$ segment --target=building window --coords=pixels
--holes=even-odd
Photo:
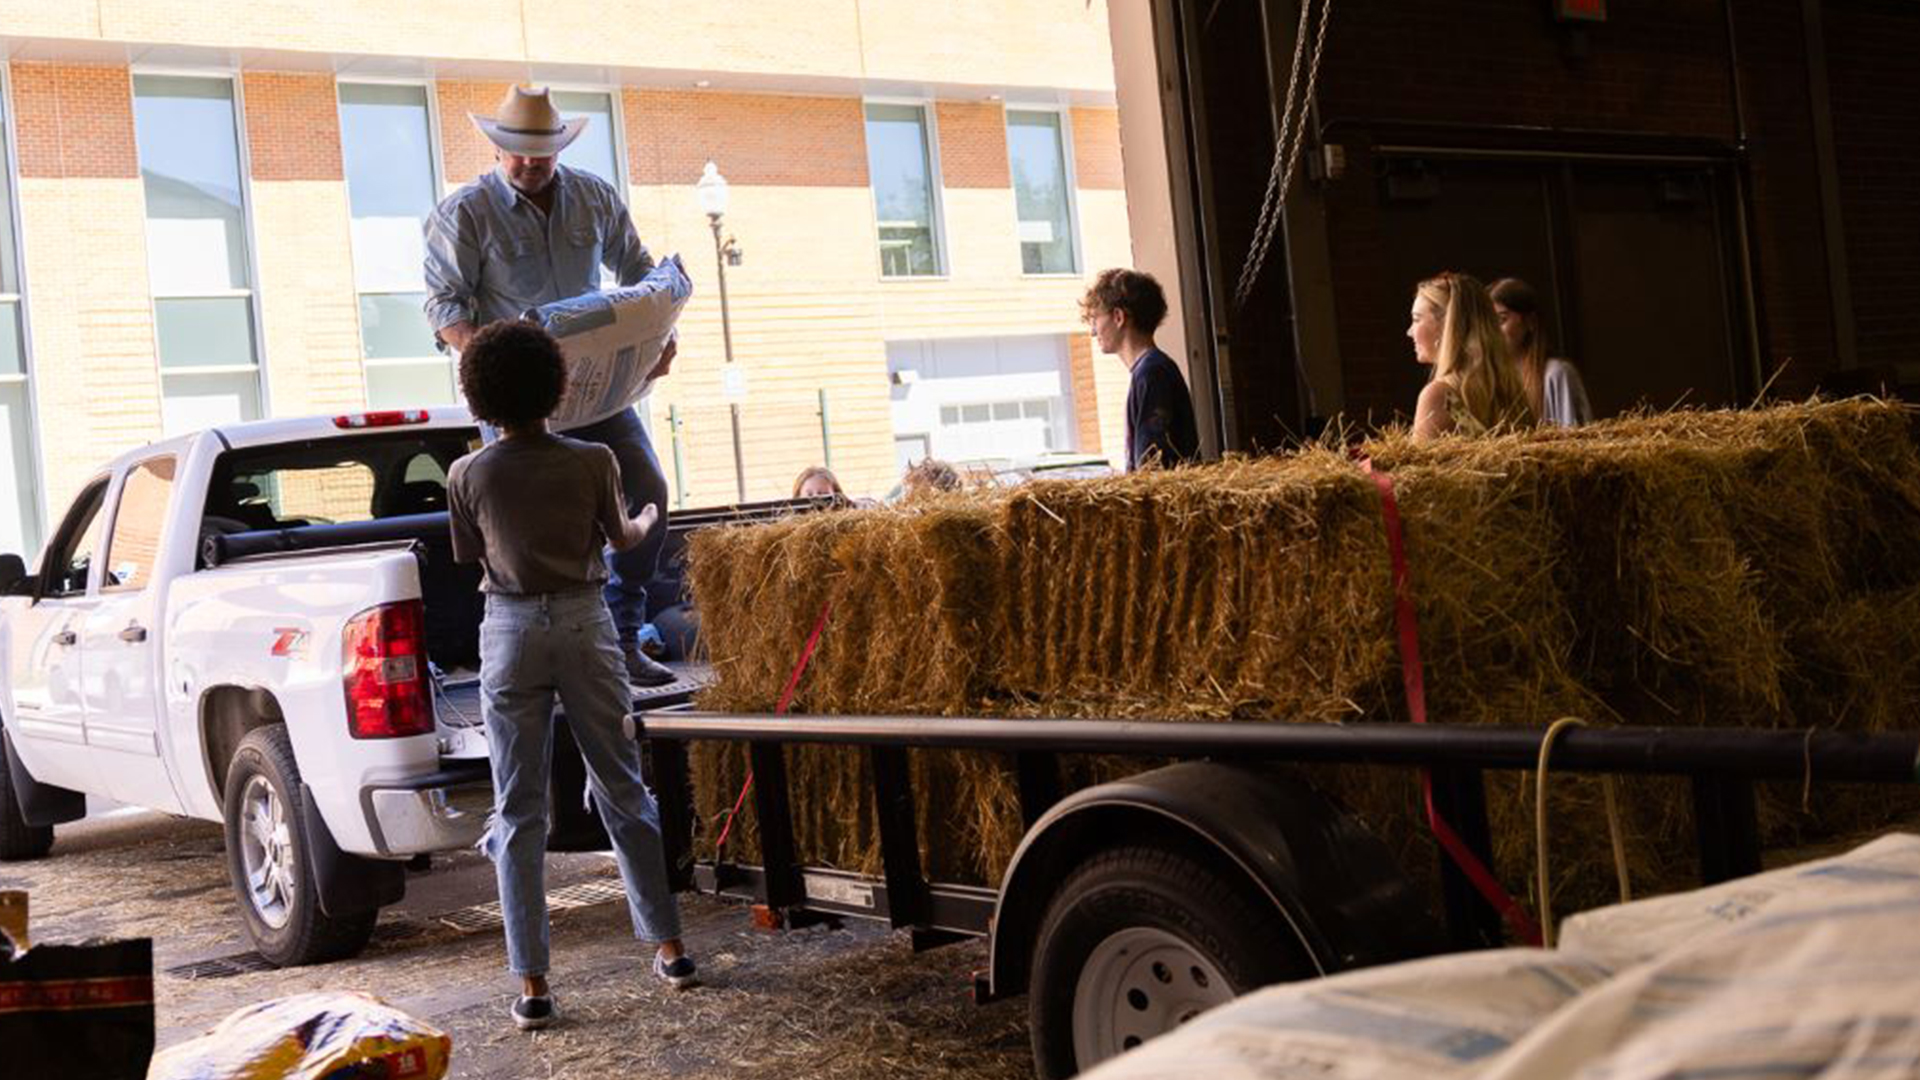
[[[354,266],[369,407],[377,408],[413,407],[458,401],[450,358],[437,352],[425,311],[423,227],[438,201],[428,91],[422,84],[338,83],[343,157],[349,195]]]
[[[891,410],[897,451],[961,462],[990,461],[1015,464],[1050,453],[1077,449],[1068,338],[1056,334],[986,338],[891,341],[886,344],[892,390]],[[912,446],[903,446],[903,440],[918,440]]]
[[[938,233],[937,172],[931,152],[927,111],[923,106],[871,103],[866,106],[866,134],[871,182],[875,205],[883,277],[939,276],[943,268]]]
[[[1018,459],[1049,452],[1073,449],[1071,442],[1058,439],[1059,417],[1065,403],[1058,397],[1011,401],[978,402],[961,405],[945,405],[940,407],[940,428],[955,457],[961,459]]]
[[[567,166],[594,174],[620,190],[622,184],[617,133],[617,118],[611,94],[604,92],[589,92],[553,90],[551,95],[554,106],[564,118],[587,117],[588,123],[579,137],[560,153],[558,160]]]
[[[163,396],[162,423],[167,434],[260,417],[261,401],[248,227],[235,104],[235,86],[232,78],[138,74],[133,76],[137,145],[146,199],[149,265]]]
[[[41,541],[38,472],[35,459],[28,360],[21,297],[21,279],[14,225],[15,217],[10,115],[6,108],[4,69],[0,69],[0,475],[12,479],[11,495],[0,495],[0,551],[31,556]]]
[[[1055,111],[1006,111],[1010,167],[1017,208],[1017,225],[1024,274],[1070,274],[1078,272],[1071,198],[1071,178],[1067,168],[1062,114]]]

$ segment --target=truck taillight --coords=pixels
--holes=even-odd
[[[393,738],[425,734],[434,731],[433,714],[425,682],[424,604],[418,599],[376,606],[353,617],[342,630],[343,680],[350,734],[355,738]]]

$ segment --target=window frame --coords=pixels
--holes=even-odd
[[[23,463],[27,473],[23,480],[32,487],[32,499],[23,500],[27,512],[23,525],[23,556],[31,555],[46,541],[51,513],[46,501],[45,463],[40,433],[41,421],[34,381],[33,338],[26,267],[26,244],[20,193],[16,113],[13,100],[10,62],[0,58],[0,139],[4,139],[6,170],[0,181],[10,194],[8,218],[0,226],[12,230],[17,293],[0,293],[0,303],[14,303],[19,335],[21,371],[17,374],[0,374],[0,384],[20,386],[25,404],[27,454]]]
[[[35,602],[48,599],[68,599],[90,595],[104,559],[95,559],[89,566],[87,582],[77,589],[52,591],[50,575],[57,557],[63,571],[71,566],[71,559],[78,540],[105,511],[113,477],[111,473],[95,474],[81,485],[49,544],[43,550],[39,565]],[[92,511],[83,522],[77,523],[74,516],[84,504],[92,503]],[[101,543],[104,548],[105,530],[103,525]]]
[[[348,189],[349,232],[353,218],[350,184],[345,176],[346,126],[340,90],[346,84],[417,87],[424,92],[431,194],[436,208],[448,195],[444,164],[436,79],[423,78],[336,75],[333,81],[334,103],[339,124],[343,166],[342,182]],[[442,369],[446,371],[455,403],[461,399],[457,371],[452,354],[434,350],[430,356],[373,358],[367,355],[362,298],[369,296],[398,296],[407,294],[359,289],[357,260],[355,266],[354,308],[356,329],[360,343],[363,401],[373,408],[373,369],[386,368],[411,370]],[[351,234],[348,247],[353,252]]]
[[[1057,103],[1033,103],[1002,102],[1003,132],[1007,137],[1010,192],[1013,196],[1013,221],[1016,239],[1016,257],[1020,256],[1018,234],[1020,222],[1017,187],[1013,175],[1011,132],[1011,113],[1051,113],[1059,118],[1059,148],[1067,203],[1066,210],[1070,232],[1072,267],[1069,271],[1030,273],[1025,270],[1023,258],[1020,263],[1020,277],[1035,279],[1081,279],[1085,274],[1085,262],[1082,246],[1082,228],[1078,198],[1078,182],[1074,162],[1074,149],[1070,106]]]
[[[874,230],[872,234],[878,281],[885,283],[941,282],[950,279],[952,271],[947,233],[945,228],[944,177],[940,156],[936,100],[932,98],[875,95],[861,97],[863,150],[867,150],[868,185]],[[921,110],[929,176],[930,208],[934,250],[935,273],[922,275],[889,275],[885,273],[879,238],[880,216],[878,194],[873,183],[871,150],[866,146],[869,120],[866,109],[871,105],[911,106]]]
[[[251,152],[247,130],[243,72],[236,67],[204,67],[133,64],[127,68],[129,98],[135,126],[136,167],[143,175],[143,230],[152,219],[144,188],[144,166],[138,155],[138,93],[136,79],[140,76],[226,80],[232,88],[231,115],[235,140],[236,175],[245,244],[245,260],[250,284],[248,289],[164,294],[156,291],[149,271],[149,298],[154,330],[154,365],[164,418],[168,376],[219,376],[252,372],[255,416],[264,419],[272,416],[269,374],[264,353],[266,332],[261,299],[261,281],[252,192]],[[168,366],[162,361],[159,337],[158,302],[164,299],[207,299],[232,298],[246,295],[250,329],[251,365],[218,365]],[[185,432],[168,432],[169,436]]]

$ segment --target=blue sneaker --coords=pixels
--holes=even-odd
[[[680,990],[689,988],[699,985],[695,963],[690,956],[684,954],[671,961],[665,960],[663,956],[656,952],[653,964],[653,973],[673,989]]]

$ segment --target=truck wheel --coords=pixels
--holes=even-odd
[[[1250,882],[1173,849],[1138,845],[1100,852],[1071,874],[1056,890],[1040,925],[1029,991],[1030,1033],[1038,1074],[1050,1078],[1066,1078],[1177,1026],[1201,1012],[1264,984],[1315,974],[1302,945],[1274,907]]]
[[[16,795],[11,768],[11,752],[0,743],[0,861],[17,861],[35,859],[45,856],[51,848],[53,841],[53,826],[32,826],[26,822]]]
[[[374,910],[340,918],[329,917],[321,910],[308,847],[300,826],[302,815],[300,775],[284,725],[258,727],[241,740],[228,771],[224,794],[226,850],[231,878],[246,927],[259,954],[279,967],[331,961],[357,954],[370,938],[378,913]]]

